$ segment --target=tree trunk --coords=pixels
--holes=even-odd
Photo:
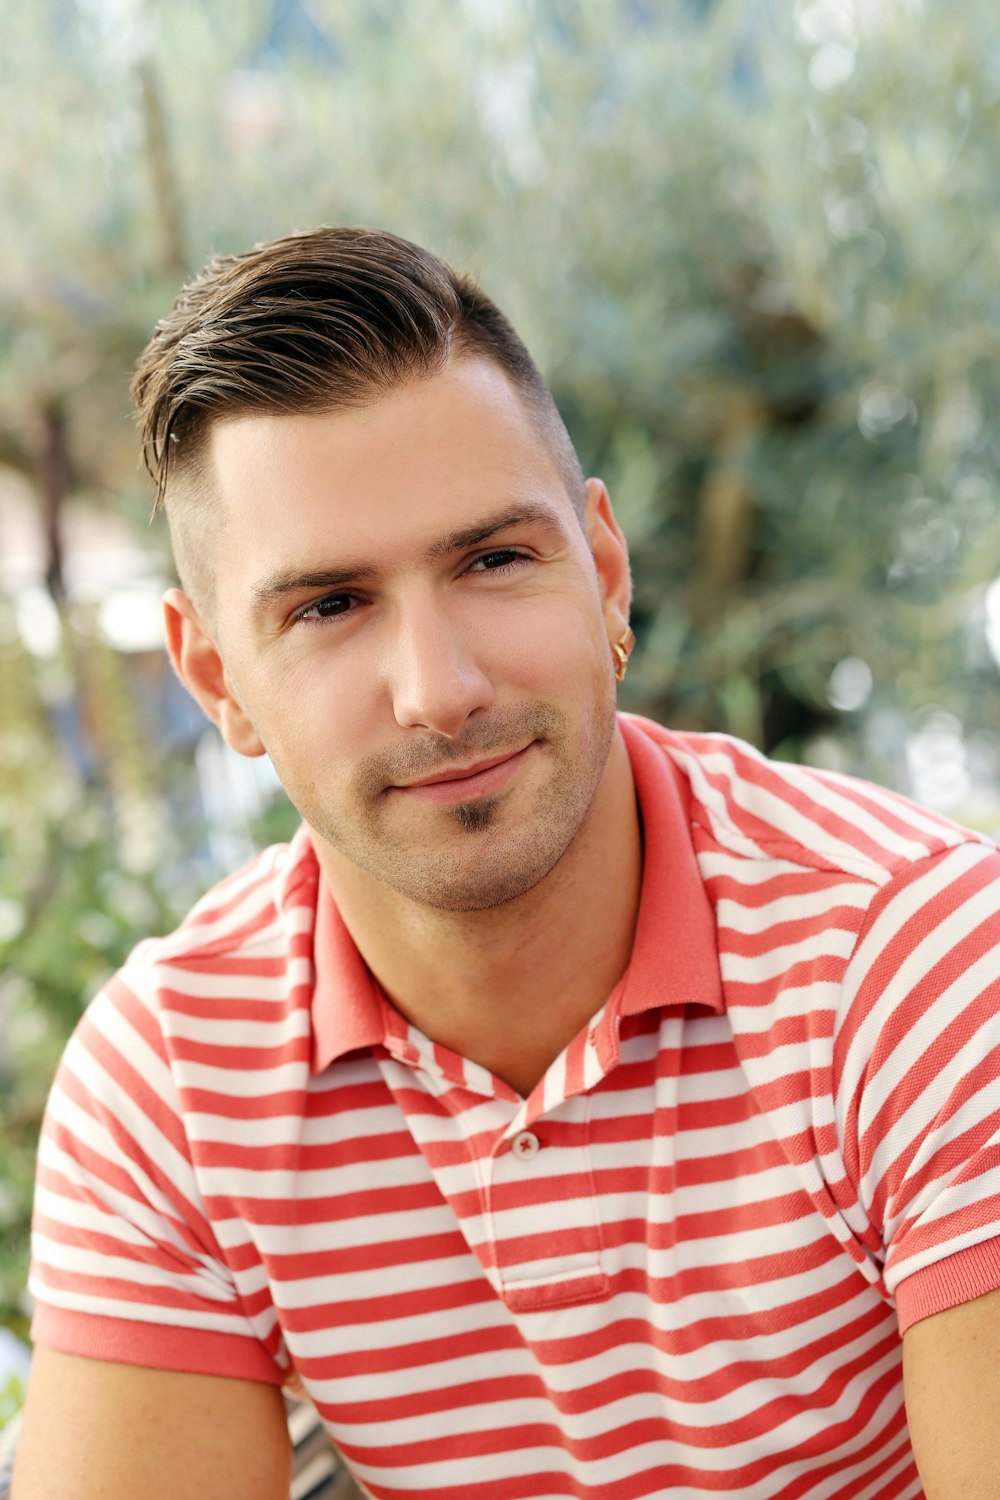
[[[46,551],[45,579],[47,588],[58,608],[62,611],[66,598],[63,535],[63,508],[70,486],[66,415],[60,399],[52,397],[43,404],[41,412],[41,434],[37,465],[39,486],[43,510],[43,529]]]

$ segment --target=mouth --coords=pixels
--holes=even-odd
[[[452,767],[416,782],[394,786],[391,791],[435,802],[457,802],[480,796],[495,794],[505,787],[516,775],[536,743],[532,741],[520,750],[481,760],[465,767],[457,768]]]

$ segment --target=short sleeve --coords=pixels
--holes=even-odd
[[[993,847],[971,841],[909,866],[879,892],[846,973],[834,1052],[834,1082],[838,1127],[846,1168],[863,1222],[853,1227],[880,1263],[887,1293],[895,1298],[902,1331],[916,1320],[1000,1287],[1000,855]]]
[[[32,1333],[36,1343],[66,1352],[158,1368],[234,1376],[280,1385],[288,1366],[271,1300],[260,1293],[260,1269],[229,1262],[207,1212],[192,1164],[171,1071],[153,1007],[141,1000],[142,984],[130,982],[127,968],[92,1002],[67,1047],[50,1095],[39,1148],[32,1240],[31,1290],[36,1304]]]

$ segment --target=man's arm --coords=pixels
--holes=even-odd
[[[154,1370],[37,1349],[34,1358],[13,1475],[12,1500],[49,1500],[58,1495],[78,1500],[174,1500],[287,1500],[291,1473],[290,1448],[283,1400],[277,1387],[246,1380]]]
[[[927,1500],[994,1500],[1000,1491],[1000,1290],[915,1322],[904,1335],[904,1378],[907,1414],[913,1449]]]

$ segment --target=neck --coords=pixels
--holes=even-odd
[[[603,1004],[629,964],[641,883],[642,855],[640,827],[628,754],[619,732],[588,816],[569,849],[541,883],[513,901],[483,911],[453,912],[423,906],[383,886],[317,837],[317,856],[351,936],[382,989],[399,1011],[434,1041],[483,1066],[526,1096],[554,1059]]]

